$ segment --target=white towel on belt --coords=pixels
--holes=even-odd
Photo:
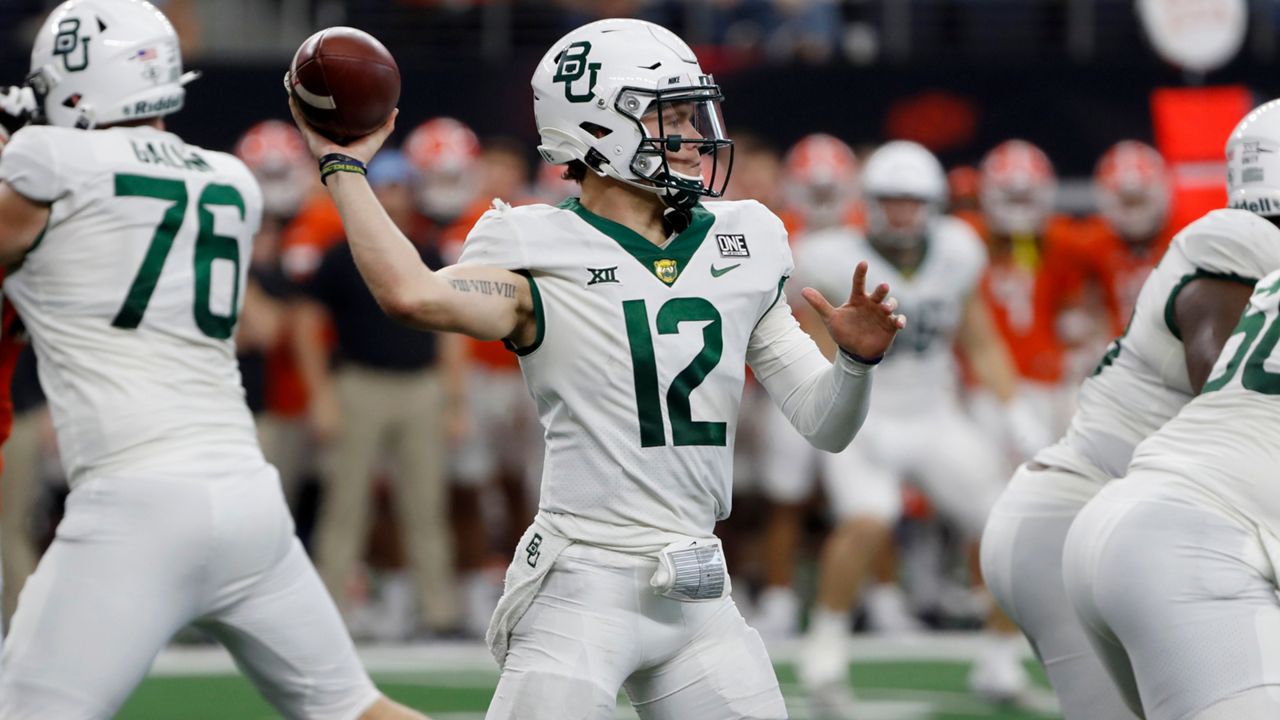
[[[486,633],[486,642],[501,669],[505,664],[511,632],[526,612],[559,554],[573,542],[553,533],[535,516],[533,523],[520,539],[512,562],[509,566],[504,581],[504,591],[492,617]]]

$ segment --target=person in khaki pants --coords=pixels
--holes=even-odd
[[[453,544],[447,511],[446,455],[451,423],[461,417],[464,350],[459,336],[420,333],[392,322],[380,309],[360,277],[349,247],[344,242],[328,250],[296,303],[295,347],[311,396],[310,417],[313,430],[326,448],[321,471],[323,493],[312,546],[319,574],[340,608],[345,608],[352,573],[365,551],[371,517],[372,479],[387,460],[396,514],[411,567],[423,628],[434,633],[456,632],[460,619],[455,580]],[[409,165],[397,151],[385,151],[369,167],[369,179],[383,205],[410,237],[425,238],[422,221],[413,211]],[[326,315],[332,321],[336,339],[333,371],[323,338]],[[417,242],[423,261],[434,268],[442,265],[439,255],[430,242]]]
[[[12,429],[3,449],[4,461],[0,479],[0,563],[3,569],[3,628],[7,628],[26,580],[35,569],[41,553],[33,533],[33,519],[42,494],[41,460],[46,448],[52,447],[52,427],[43,393],[37,377],[34,352],[25,347],[15,371],[11,394],[14,411]]]

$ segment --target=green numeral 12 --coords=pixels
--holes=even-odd
[[[713,304],[704,298],[674,298],[661,305],[655,322],[659,334],[678,334],[682,322],[708,322],[703,328],[703,349],[673,380],[665,397],[672,426],[672,441],[675,446],[726,446],[726,422],[693,421],[689,397],[720,361],[723,350],[722,319]],[[623,301],[623,309],[631,352],[642,447],[657,447],[665,445],[664,425],[660,403],[656,358],[645,300]]]
[[[194,316],[197,326],[207,336],[217,339],[231,338],[237,320],[240,277],[239,244],[235,238],[217,235],[213,231],[214,220],[209,206],[227,206],[236,208],[242,220],[245,212],[244,200],[237,189],[228,185],[208,185],[197,201],[199,225],[194,254],[195,276]],[[121,197],[144,197],[162,200],[172,203],[157,226],[140,268],[129,288],[124,303],[112,321],[113,326],[132,330],[140,324],[155,289],[165,262],[184,220],[188,201],[186,183],[181,180],[122,174],[115,176],[115,195]],[[215,259],[224,259],[233,263],[233,289],[230,314],[224,317],[214,313],[210,307],[212,265]]]

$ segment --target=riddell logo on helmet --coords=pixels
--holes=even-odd
[[[1262,198],[1262,199],[1250,201],[1246,200],[1238,200],[1230,204],[1230,208],[1245,210],[1258,214],[1280,214],[1280,203],[1273,203],[1270,198]]]
[[[159,114],[180,109],[183,103],[183,98],[179,95],[166,97],[155,101],[139,101],[131,106],[125,106],[124,110],[125,116],[138,116]]]

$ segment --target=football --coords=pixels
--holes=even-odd
[[[286,78],[286,85],[303,115],[314,128],[341,145],[370,133],[383,125],[396,106],[400,95],[400,76],[397,64],[385,46],[370,34],[352,27],[332,27],[317,32],[304,41],[296,52]]]

